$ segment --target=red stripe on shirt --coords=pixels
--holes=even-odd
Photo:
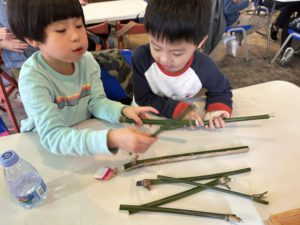
[[[194,55],[193,55],[183,68],[181,70],[174,72],[170,72],[164,69],[162,65],[157,62],[156,63],[161,71],[166,75],[176,77],[174,76],[178,76],[181,75],[189,69],[192,64],[194,60]]]
[[[211,103],[213,104],[209,104],[207,107],[207,112],[218,111],[223,110],[221,111],[225,111],[229,113],[230,116],[232,112],[232,108],[231,108],[225,104],[221,103]]]
[[[191,105],[185,102],[180,102],[175,108],[174,112],[173,110],[172,118],[174,118],[174,119],[179,117],[179,116]]]

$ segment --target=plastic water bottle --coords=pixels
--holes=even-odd
[[[0,162],[3,166],[4,177],[11,195],[12,199],[20,205],[28,209],[37,207],[43,203],[47,197],[47,188],[43,180],[40,175],[34,167],[28,162],[19,157],[15,151],[9,150],[1,155]]]

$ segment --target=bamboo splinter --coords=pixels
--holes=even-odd
[[[211,157],[231,154],[244,153],[249,151],[249,147],[247,146],[237,146],[239,147],[234,147],[219,149],[196,152],[193,152],[182,154],[171,155],[153,158],[146,159],[142,160],[137,160],[133,163],[129,162],[123,165],[125,171],[129,171],[137,168],[168,163],[181,161],[186,160],[190,160],[194,159]]]

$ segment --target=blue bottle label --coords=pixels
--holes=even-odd
[[[46,192],[47,188],[43,180],[42,179],[40,185],[37,189],[33,190],[30,194],[23,196],[17,196],[16,198],[19,203],[23,206],[30,205],[40,200],[42,195]]]

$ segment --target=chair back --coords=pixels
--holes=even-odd
[[[96,25],[86,27],[86,31],[87,30],[95,34],[108,34],[109,32],[109,24],[106,22],[101,23]]]
[[[89,36],[95,42],[99,44],[98,49],[106,49],[110,48],[110,46],[108,42],[108,38],[110,31],[110,26],[107,21],[102,23],[91,26],[87,26],[86,29]]]
[[[148,37],[146,33],[145,27],[143,23],[137,23],[133,21],[128,22],[130,23],[124,24],[117,20],[116,27],[118,39],[118,48],[121,49],[127,48],[128,49],[134,49],[137,47],[146,43],[148,43]]]

